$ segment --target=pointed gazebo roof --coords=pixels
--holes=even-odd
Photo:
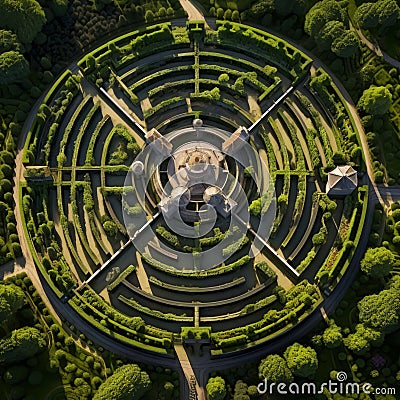
[[[352,193],[356,188],[358,184],[357,172],[352,166],[346,165],[341,166],[337,166],[333,171],[329,172],[328,177],[328,181],[326,185],[326,193],[329,195],[335,195],[344,196]]]

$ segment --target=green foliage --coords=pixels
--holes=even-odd
[[[392,26],[399,20],[400,16],[400,8],[395,0],[381,0],[373,3],[371,2],[364,3],[359,6],[355,14],[355,19],[356,21],[362,29],[371,29],[375,28],[383,30]]]
[[[362,29],[368,29],[377,27],[379,20],[379,16],[376,12],[375,7],[375,3],[368,3],[368,2],[360,5],[357,9],[355,15],[355,20]]]
[[[9,384],[17,384],[23,381],[27,378],[29,372],[28,368],[22,365],[21,366],[17,365],[13,366],[10,366],[4,374],[3,377],[4,381]]]
[[[25,297],[24,293],[21,288],[13,284],[9,284],[1,283],[0,286],[0,321],[8,320],[15,312],[22,308],[25,303]]]
[[[373,278],[381,278],[387,276],[391,271],[394,265],[395,260],[394,255],[390,250],[383,247],[377,248],[371,248],[367,250],[363,259],[361,262],[361,270],[365,273]]]
[[[395,288],[391,288],[382,291],[378,294],[374,294],[363,298],[358,304],[360,322],[367,326],[380,332],[389,333],[397,329],[400,316],[400,291]]]
[[[383,342],[384,334],[373,329],[367,327],[362,324],[357,324],[355,333],[350,334],[347,338],[344,339],[344,345],[350,350],[356,354],[361,355],[365,354],[366,352],[370,350],[370,344],[377,345]]]
[[[254,215],[257,216],[261,214],[262,207],[261,204],[261,198],[259,198],[257,199],[252,201],[252,202],[249,207],[249,212]]]
[[[341,328],[332,321],[329,327],[325,329],[325,330],[322,337],[323,341],[326,346],[326,347],[331,349],[336,348],[341,345],[343,341],[343,337],[341,332]]]
[[[140,369],[138,365],[134,364],[128,364],[122,366],[115,370],[113,374],[103,383],[100,386],[96,394],[94,395],[93,400],[130,400],[141,399],[147,391],[148,392],[151,386],[151,382],[148,374]]]
[[[304,29],[307,34],[315,38],[318,34],[329,21],[343,21],[343,12],[340,5],[337,1],[333,0],[324,0],[316,3],[309,11],[306,16],[305,21]]]
[[[387,113],[392,103],[392,95],[386,87],[382,86],[372,86],[365,90],[358,103],[358,107],[364,111],[368,114],[375,115],[382,115]]]
[[[217,377],[211,378],[208,381],[206,388],[209,400],[222,400],[225,398],[226,394],[226,390],[225,383],[224,379],[218,376]]]
[[[22,43],[31,43],[37,34],[41,31],[42,27],[46,21],[45,14],[39,3],[35,0],[2,0],[0,3],[0,26],[7,28],[15,32]]]
[[[13,331],[10,337],[0,340],[0,363],[9,364],[22,361],[35,355],[45,347],[46,343],[42,336],[40,331],[35,328],[29,327],[25,327]]]
[[[357,52],[359,48],[360,42],[358,36],[356,32],[350,30],[346,30],[338,37],[332,42],[331,51],[340,57],[344,58],[348,58],[354,56]]]
[[[29,73],[29,65],[23,55],[15,51],[8,51],[0,55],[0,85],[6,85],[14,83],[26,78]]]
[[[164,226],[161,225],[156,228],[156,232],[169,243],[175,247],[179,248],[180,244],[178,236],[174,234],[167,230]]]
[[[0,53],[11,51],[22,52],[23,48],[16,35],[14,32],[7,30],[0,30]]]
[[[264,273],[267,278],[274,278],[276,277],[276,273],[275,272],[265,261],[261,261],[261,262],[256,263],[254,267],[257,269],[258,269]]]
[[[223,73],[219,76],[218,81],[221,85],[226,85],[229,81],[229,75],[225,73]]]
[[[267,356],[266,358],[262,360],[259,366],[259,375],[260,379],[267,379],[268,382],[281,383],[288,383],[293,381],[293,375],[287,364],[286,360],[282,357],[276,354],[272,354]]]
[[[288,347],[284,353],[284,356],[287,362],[288,367],[292,371],[293,375],[305,378],[313,377],[316,372],[318,368],[318,359],[316,351],[310,347],[305,347],[298,343],[294,343],[294,344]]]
[[[106,234],[111,237],[115,237],[118,232],[118,228],[115,222],[111,220],[110,220],[103,222],[103,227]]]
[[[50,6],[55,16],[60,17],[62,16],[66,13],[68,5],[68,0],[52,0]]]

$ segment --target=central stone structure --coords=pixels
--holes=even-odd
[[[249,137],[246,128],[240,127],[233,133],[212,127],[204,127],[201,119],[195,119],[191,128],[186,128],[174,131],[166,135],[162,135],[154,128],[147,136],[148,143],[152,143],[155,147],[156,152],[163,155],[166,159],[157,169],[153,182],[159,197],[158,207],[164,214],[170,217],[179,212],[181,218],[187,222],[195,222],[207,217],[207,205],[212,206],[218,214],[225,218],[229,216],[232,207],[236,205],[234,198],[235,186],[240,185],[238,180],[240,168],[235,161],[226,154],[226,150],[233,154],[242,147]]]
[[[224,155],[214,146],[204,142],[190,142],[178,148],[169,161],[168,166],[168,175],[172,186],[185,186],[190,192],[190,200],[193,202],[203,202],[203,193],[212,182],[217,182],[223,170],[227,170],[227,166]]]

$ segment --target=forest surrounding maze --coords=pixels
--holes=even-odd
[[[234,352],[260,344],[293,327],[313,312],[336,286],[350,265],[360,238],[368,204],[368,188],[360,183],[349,197],[332,197],[325,192],[329,174],[337,166],[351,165],[360,177],[365,169],[364,158],[353,116],[343,95],[326,70],[299,49],[280,38],[253,27],[226,21],[217,21],[215,27],[206,30],[203,21],[192,21],[183,26],[162,23],[128,33],[101,46],[81,59],[76,70],[66,70],[44,97],[25,142],[23,161],[27,171],[19,194],[25,232],[35,261],[55,294],[86,321],[104,334],[140,349],[167,356],[174,355],[174,343],[196,338],[210,344],[212,356]],[[227,236],[223,221],[206,236],[196,240],[187,239],[170,230],[157,206],[156,188],[149,183],[146,193],[146,214],[157,236],[156,243],[149,243],[146,253],[140,254],[132,243],[124,225],[122,202],[126,173],[147,142],[145,134],[154,128],[162,135],[191,126],[194,119],[201,119],[203,126],[231,132],[256,124],[249,134],[249,143],[268,167],[276,192],[276,214],[267,246],[254,258],[249,257],[249,250],[255,238],[250,229],[232,255],[222,264],[204,271],[177,269],[174,250],[197,253],[210,249]],[[236,177],[248,199],[251,224],[256,227],[263,212],[262,199],[257,195],[249,166],[236,168]],[[171,249],[168,253],[158,248],[157,241]]]

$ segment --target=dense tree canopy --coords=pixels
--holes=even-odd
[[[22,46],[18,39],[16,34],[13,32],[9,30],[0,30],[0,53],[1,53],[13,50],[14,51],[22,51]]]
[[[23,55],[14,51],[10,51],[0,54],[0,85],[7,85],[21,80],[25,78],[29,73],[29,65]]]
[[[19,39],[22,43],[31,43],[35,37],[41,30],[46,20],[44,11],[40,5],[36,0],[2,0],[0,3],[0,26],[13,30],[17,35]]]
[[[306,16],[304,29],[307,34],[315,38],[325,25],[330,21],[342,21],[343,19],[342,9],[338,2],[334,0],[329,0],[325,1],[320,1],[313,6],[309,11]]]
[[[42,336],[40,331],[35,328],[29,327],[25,327],[13,331],[10,337],[0,340],[0,363],[8,364],[24,360],[33,356],[45,347],[46,343]]]
[[[355,333],[351,334],[346,338],[344,340],[344,345],[350,350],[359,355],[365,354],[370,349],[370,345],[372,344],[376,345],[383,341],[384,335],[376,330],[366,327],[362,324],[357,324]]]
[[[314,375],[318,368],[318,359],[316,351],[310,347],[305,347],[298,343],[295,343],[286,349],[284,356],[291,371],[292,371],[293,375],[306,378]]]
[[[355,16],[356,21],[362,29],[370,29],[377,28],[383,30],[394,25],[400,17],[400,8],[396,1],[397,0],[380,0],[376,2],[369,2],[361,4],[357,9]]]
[[[226,391],[225,382],[223,378],[216,376],[218,377],[210,378],[206,386],[208,397],[209,400],[222,400],[224,399],[226,395]]]
[[[363,3],[358,7],[356,12],[355,15],[355,19],[359,25],[362,29],[368,29],[373,28],[377,26],[379,22],[379,17],[375,11],[375,3]]]
[[[10,317],[25,304],[25,297],[24,293],[21,288],[13,284],[6,284],[2,283],[0,286],[0,321],[6,320]]]
[[[103,226],[104,230],[108,236],[115,237],[118,232],[118,228],[114,221],[108,220],[103,223]]]
[[[363,259],[361,262],[361,270],[373,278],[380,278],[384,277],[388,275],[392,269],[394,264],[395,258],[392,252],[384,247],[380,247],[378,248],[371,248],[367,250]]]
[[[387,28],[393,26],[397,21],[400,17],[400,8],[398,5],[396,0],[381,0],[375,3],[375,12],[378,14],[379,22],[382,28]]]
[[[382,115],[387,113],[392,103],[392,95],[387,87],[381,86],[372,86],[365,90],[358,103],[358,107],[365,111],[367,113],[373,115]]]
[[[276,354],[272,354],[267,356],[266,358],[262,360],[259,366],[259,377],[262,379],[266,378],[268,382],[273,382],[277,383],[281,382],[286,383],[293,381],[293,375],[287,364],[286,360],[282,357]]]
[[[323,341],[327,348],[334,348],[339,347],[343,340],[342,332],[341,334],[341,328],[332,321],[330,325],[324,332],[322,337]]]
[[[313,0],[275,0],[274,4],[276,12],[280,15],[284,16],[292,14],[303,15],[307,12],[314,2]]]
[[[342,21],[328,21],[324,26],[317,34],[316,40],[319,48],[322,50],[326,50],[330,49],[334,40],[338,38],[343,35],[346,29]]]
[[[374,329],[388,334],[398,328],[400,313],[400,291],[394,287],[393,288],[384,290],[379,293],[364,297],[358,304],[360,322],[364,323],[365,325]]]
[[[141,399],[144,394],[150,389],[151,383],[150,379],[147,373],[141,370],[137,364],[127,364],[115,370],[114,374],[109,377],[99,388],[92,400],[134,400]]]
[[[359,48],[360,42],[356,32],[349,30],[345,30],[342,34],[333,41],[331,48],[332,52],[339,56],[339,57],[346,58],[354,56],[357,52]]]

